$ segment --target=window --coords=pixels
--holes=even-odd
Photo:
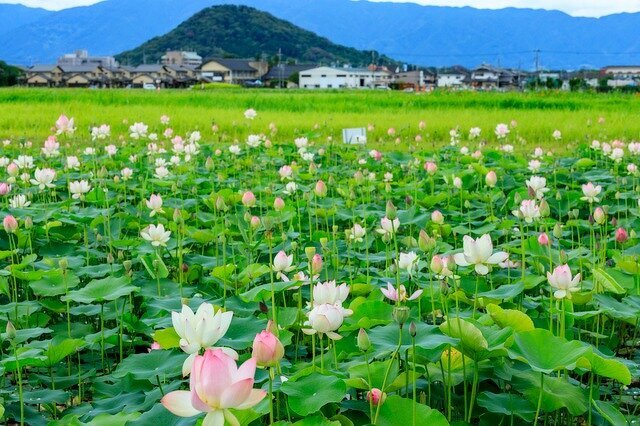
[[[301,74],[300,77],[306,78],[310,78],[312,76],[309,74]]]
[[[328,88],[332,88],[332,84],[328,84],[327,87]]]
[[[317,84],[313,87],[318,88],[320,88],[320,86],[321,85]]]
[[[326,78],[327,76],[328,75],[324,74],[320,76],[323,78]]]
[[[336,76],[336,77],[341,78],[345,78],[348,76],[345,74],[339,74],[337,75]]]

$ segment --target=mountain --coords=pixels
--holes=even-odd
[[[440,66],[455,64],[474,66],[482,62],[532,69],[536,50],[540,49],[539,62],[542,67],[575,69],[583,67],[600,67],[605,65],[640,63],[640,13],[611,15],[600,18],[573,17],[558,11],[507,8],[496,10],[426,6],[410,3],[372,2],[360,0],[107,0],[94,5],[53,12],[7,31],[0,29],[0,58],[12,63],[52,62],[60,54],[84,47],[94,54],[113,54],[131,49],[178,26],[184,20],[206,7],[223,4],[242,4],[258,8],[339,44],[363,50],[376,50],[391,57],[411,63]]]
[[[217,56],[222,57],[257,58],[265,55],[274,62],[276,52],[281,52],[283,61],[292,60],[309,63],[347,63],[360,66],[366,66],[372,62],[372,53],[338,45],[309,31],[305,30],[265,12],[247,6],[223,5],[204,9],[182,23],[177,28],[162,36],[153,38],[136,48],[117,55],[116,59],[122,64],[137,65],[146,60],[148,64],[158,62],[163,54],[168,50],[190,49],[196,51],[203,57]],[[377,59],[380,64],[392,64],[391,59],[383,57]]]
[[[0,31],[4,33],[10,32],[16,28],[26,25],[53,14],[54,12],[39,8],[33,8],[17,4],[0,4]]]

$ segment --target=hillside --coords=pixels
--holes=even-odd
[[[35,22],[56,13],[40,8],[33,8],[17,4],[0,4],[0,32],[4,33],[8,33],[15,29]]]
[[[20,69],[13,66],[7,65],[4,61],[0,61],[0,87],[17,85],[18,79],[22,73]]]
[[[247,6],[224,5],[207,8],[199,12],[166,34],[152,39],[132,50],[124,52],[115,57],[122,64],[137,65],[144,62],[156,63],[167,50],[193,50],[203,57],[217,56],[222,57],[259,58],[264,56],[272,61],[276,61],[276,55],[280,49],[283,61],[292,60],[310,63],[347,63],[359,66],[365,66],[372,62],[372,51],[367,52],[339,45],[272,15]],[[375,55],[377,62],[388,64],[392,62],[389,58],[379,58]]]
[[[83,47],[95,54],[114,54],[135,48],[150,39],[166,33],[205,7],[223,4],[243,4],[260,9],[339,44],[362,50],[376,50],[393,58],[415,64],[441,66],[455,64],[475,66],[483,62],[530,69],[534,67],[534,50],[540,49],[540,65],[545,68],[595,68],[607,65],[640,63],[640,38],[635,36],[640,25],[640,13],[618,14],[597,18],[573,17],[557,11],[507,8],[496,10],[448,7],[423,6],[411,3],[332,0],[106,0],[95,5],[45,13],[40,9],[28,9],[35,15],[26,22],[9,22],[11,27],[0,26],[0,57],[10,63],[25,64],[52,62],[61,54]],[[2,14],[0,8],[0,21],[10,15]]]

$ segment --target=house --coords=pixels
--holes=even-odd
[[[244,84],[248,82],[261,79],[268,71],[268,64],[263,61],[257,61],[241,59],[215,58],[205,59],[199,69],[200,78],[205,81],[220,82],[235,84]]]
[[[278,64],[280,65],[273,66],[262,78],[266,86],[273,87],[279,87],[294,88],[298,87],[300,73],[317,67],[317,65],[309,64]]]
[[[354,68],[346,67],[340,68],[323,66],[300,72],[299,87],[310,89],[318,88],[322,89],[341,88],[366,88],[387,87],[392,81],[392,73],[385,69],[373,66],[368,68]]]
[[[437,81],[436,74],[434,71],[426,69],[419,70],[416,70],[400,72],[396,72],[392,77],[394,83],[395,83],[402,89],[412,88],[417,91],[433,89],[436,85]]]
[[[98,65],[63,65],[59,67],[63,70],[63,76],[62,80],[64,85],[68,87],[103,87],[106,83],[106,77],[102,67]]]
[[[437,87],[448,88],[466,88],[470,82],[470,75],[469,71],[465,68],[460,66],[456,66],[449,68],[445,68],[438,71],[437,76]]]
[[[522,87],[526,79],[526,74],[519,70],[508,69],[496,67],[487,64],[483,64],[473,70],[471,74],[471,87],[482,90],[511,89],[518,89]]]
[[[172,80],[169,87],[178,88],[186,88],[191,86],[197,82],[196,69],[193,67],[186,65],[176,65],[172,64],[170,65],[166,65],[165,68],[169,76]]]
[[[131,85],[134,87],[142,87],[146,84],[152,84],[158,87],[171,87],[172,83],[172,79],[169,77],[169,73],[167,66],[158,64],[143,64],[134,68],[131,72]]]
[[[53,64],[48,65],[35,65],[25,70],[25,81],[27,86],[32,87],[57,87],[63,85],[63,76],[64,72],[60,66]]]
[[[178,65],[187,66],[195,68],[199,67],[202,63],[202,57],[195,52],[187,51],[167,51],[166,54],[161,57],[161,63],[164,65]]]
[[[640,66],[610,66],[602,68],[600,72],[602,78],[607,78],[607,85],[612,88],[627,87],[634,87],[640,85]]]

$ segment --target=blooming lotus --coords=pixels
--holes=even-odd
[[[382,235],[384,239],[388,240],[392,238],[393,236],[398,230],[400,226],[400,222],[397,217],[391,220],[385,216],[381,219],[380,224],[380,228],[375,230]]]
[[[414,271],[417,266],[419,259],[415,252],[410,252],[408,253],[400,253],[399,258],[397,262],[397,267],[402,270],[405,270],[411,277]]]
[[[506,138],[510,131],[508,125],[503,123],[501,123],[496,126],[495,130],[495,134],[499,140],[500,139]]]
[[[337,286],[335,280],[322,283],[317,283],[313,289],[313,305],[315,306],[323,304],[342,305],[348,296],[350,289],[346,283]]]
[[[169,170],[164,166],[160,166],[160,167],[155,168],[154,177],[161,180],[167,178],[170,174]]]
[[[30,206],[31,202],[27,199],[26,195],[22,194],[16,194],[9,202],[9,206],[12,208],[24,208]]]
[[[262,390],[253,389],[256,366],[256,358],[251,358],[245,362],[238,368],[235,360],[220,350],[207,349],[202,356],[195,356],[190,377],[190,391],[179,390],[168,393],[162,398],[161,403],[174,414],[181,417],[190,417],[203,413],[207,413],[202,424],[206,426],[224,426],[225,421],[233,425],[240,424],[230,409],[241,410],[251,408],[260,402],[265,396],[266,392]]]
[[[589,203],[598,202],[601,200],[597,197],[601,193],[602,187],[599,185],[595,186],[590,182],[582,186],[582,189],[584,196],[580,199]]]
[[[540,209],[535,200],[523,200],[518,210],[512,211],[513,215],[523,220],[527,223],[531,223],[541,217]]]
[[[276,271],[276,277],[288,283],[289,279],[284,273],[290,271],[294,269],[292,265],[293,261],[293,254],[287,255],[285,251],[280,251],[274,258],[272,268],[275,273]]]
[[[93,140],[97,139],[102,140],[107,139],[110,135],[110,130],[111,130],[109,125],[104,124],[98,127],[93,127],[91,131],[91,135]]]
[[[78,199],[83,200],[86,193],[87,193],[91,190],[91,186],[89,184],[86,180],[82,180],[69,183],[69,191],[72,195],[72,199]]]
[[[132,139],[137,140],[143,138],[147,136],[148,129],[147,125],[141,122],[136,122],[129,128],[130,136]]]
[[[556,267],[552,273],[547,272],[547,278],[549,283],[552,288],[556,289],[553,296],[558,299],[567,298],[571,299],[571,293],[579,290],[578,283],[580,282],[581,274],[579,273],[574,277],[572,278],[571,270],[567,264]]]
[[[66,158],[66,165],[67,169],[74,170],[79,170],[80,166],[80,162],[76,156],[70,156]]]
[[[52,183],[56,176],[55,170],[49,168],[41,169],[37,168],[34,174],[34,178],[29,181],[36,186],[41,190],[43,190],[46,188],[53,188],[56,186]]]
[[[62,134],[71,135],[75,132],[76,128],[74,126],[74,118],[68,118],[66,115],[62,114],[57,120],[55,124],[56,130],[56,134],[58,135]]]
[[[480,275],[486,275],[489,271],[488,265],[498,264],[508,258],[507,252],[499,252],[493,253],[493,245],[490,236],[487,234],[484,235],[475,240],[466,234],[463,238],[463,253],[458,253],[454,255],[455,263],[459,266],[467,266],[474,265],[475,271]]]
[[[147,206],[151,211],[149,215],[151,217],[155,216],[157,214],[165,213],[164,212],[163,208],[162,210],[163,201],[161,196],[160,195],[152,194],[149,199],[145,201]]]
[[[248,147],[255,148],[259,147],[262,142],[263,137],[260,135],[250,134],[252,135],[248,135],[246,143]]]
[[[167,241],[169,241],[171,233],[169,230],[165,231],[164,224],[159,224],[156,226],[152,224],[146,228],[141,231],[141,235],[145,240],[150,241],[153,247],[166,246]]]
[[[217,341],[225,335],[231,323],[233,315],[232,311],[223,312],[219,311],[214,314],[214,309],[212,305],[208,303],[201,303],[195,314],[188,305],[183,305],[181,312],[172,312],[172,323],[174,328],[180,339],[180,348],[186,353],[191,355],[184,362],[182,370],[184,376],[188,375],[194,359],[201,349],[206,349],[213,348]],[[227,348],[219,348],[236,360],[238,356],[234,350]]]
[[[395,302],[402,302],[414,300],[421,296],[424,291],[421,289],[417,290],[409,296],[407,296],[407,292],[404,285],[399,285],[399,292],[391,283],[387,283],[387,289],[383,288],[380,289],[384,296],[391,300]]]
[[[55,157],[60,154],[59,149],[59,144],[56,140],[55,136],[51,136],[44,142],[44,146],[41,150],[44,156],[48,158],[51,157]]]
[[[366,234],[366,229],[361,226],[361,225],[356,223],[352,228],[346,231],[347,238],[351,241],[358,242],[363,242]]]
[[[308,320],[305,324],[311,328],[301,330],[306,334],[325,334],[330,338],[334,340],[338,340],[342,337],[336,332],[342,324],[345,316],[349,315],[353,312],[338,305],[328,304],[322,304],[314,307],[308,314]]]
[[[244,117],[247,119],[253,120],[257,115],[257,112],[252,108],[248,108],[244,113]]]
[[[481,136],[481,128],[477,127],[472,127],[469,132],[469,139],[475,139]]]
[[[543,198],[545,193],[549,191],[549,188],[546,188],[546,178],[537,176],[533,176],[529,179],[525,181],[528,188],[534,193],[536,198],[539,199]]]

